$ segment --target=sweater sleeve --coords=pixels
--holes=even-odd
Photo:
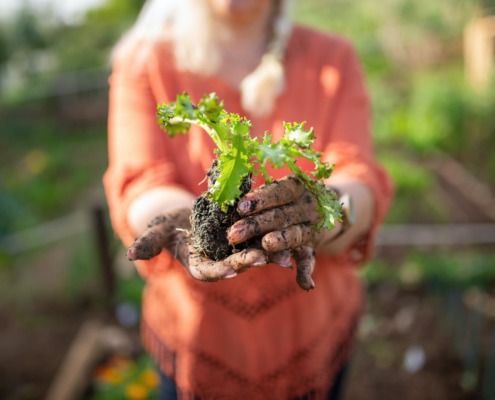
[[[156,109],[156,101],[152,88],[150,77],[145,64],[136,63],[131,56],[118,59],[114,64],[110,80],[108,124],[108,142],[109,164],[103,178],[103,182],[109,208],[111,221],[115,232],[122,240],[126,246],[130,245],[135,237],[127,222],[127,212],[129,205],[137,196],[154,187],[172,185],[177,185],[177,177],[173,154],[163,132],[157,124]]]
[[[363,263],[371,257],[378,228],[383,221],[389,208],[393,193],[393,185],[387,173],[375,160],[370,125],[370,107],[361,66],[355,53],[350,45],[346,44],[342,58],[341,71],[341,82],[334,105],[335,109],[331,123],[328,143],[325,147],[323,157],[326,162],[336,165],[332,177],[344,176],[358,180],[366,185],[371,191],[375,201],[375,210],[370,231],[349,250],[350,260],[357,264]]]

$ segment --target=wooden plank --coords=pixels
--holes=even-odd
[[[88,385],[90,377],[90,372],[101,352],[101,343],[100,336],[102,329],[102,325],[99,321],[93,320],[89,320],[81,327],[50,388],[45,400],[76,400],[80,399]]]
[[[88,216],[86,212],[81,210],[54,220],[46,222],[37,226],[25,230],[20,232],[11,234],[0,238],[0,252],[4,252],[12,255],[16,255],[42,247],[50,245],[85,232],[89,229]]]
[[[490,77],[494,65],[495,51],[494,47],[495,35],[495,16],[488,16],[490,17],[479,18],[472,21],[466,26],[464,33],[464,52],[465,72],[467,81],[474,89],[481,90],[485,90]]]
[[[478,179],[466,169],[466,167],[457,161],[451,156],[443,152],[440,156],[427,161],[427,165],[431,169],[453,189],[457,192],[456,197],[460,196],[471,204],[472,208],[477,210],[478,214],[482,214],[485,220],[495,223],[495,196],[492,192],[491,187]]]
[[[98,253],[102,282],[102,290],[106,308],[108,313],[112,315],[114,311],[114,298],[116,283],[116,274],[114,268],[114,262],[109,238],[107,233],[107,229],[103,207],[99,205],[95,205],[92,210],[92,214],[95,243]]]
[[[379,232],[377,239],[377,246],[439,246],[448,245],[452,246],[459,245],[464,245],[487,244],[495,243],[495,223],[481,223],[479,224],[426,224],[404,225],[387,225],[382,227]]]
[[[116,325],[110,324],[105,324],[97,320],[88,320],[81,326],[58,371],[47,393],[46,400],[80,400],[88,387],[92,378],[92,373],[94,368],[101,357],[110,354],[122,354],[129,355],[135,353],[138,349],[137,341],[130,336],[128,332]]]

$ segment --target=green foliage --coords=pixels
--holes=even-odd
[[[251,122],[237,114],[227,112],[214,93],[210,93],[202,98],[196,107],[187,94],[178,95],[176,101],[169,104],[158,104],[158,123],[171,137],[187,133],[192,123],[198,125],[208,133],[217,147],[216,153],[219,176],[208,192],[212,199],[223,209],[232,204],[240,197],[242,180],[250,174],[256,173],[255,165],[259,166],[260,172],[268,183],[273,180],[267,173],[268,162],[275,168],[288,167],[295,176],[299,178],[315,199],[321,218],[318,228],[324,227],[332,229],[336,220],[340,219],[340,206],[333,193],[327,191],[322,180],[329,177],[333,168],[321,162],[319,153],[312,149],[314,134],[313,129],[305,130],[304,123],[284,123],[285,133],[282,139],[275,143],[272,142],[272,136],[266,132],[261,141],[250,136]],[[307,159],[314,164],[315,168],[310,177],[296,165],[297,159]]]
[[[43,25],[43,20],[36,15],[33,10],[26,7],[23,7],[11,23],[11,30],[14,36],[11,39],[13,43],[13,47],[19,47],[32,50],[37,49],[44,48],[48,45],[47,38],[45,34],[45,29]]]
[[[302,181],[307,190],[311,192],[316,201],[318,207],[318,211],[324,221],[322,226],[331,229],[334,227],[335,221],[340,219],[340,206],[334,195],[325,188],[321,181],[323,179],[329,178],[333,170],[333,167],[321,162],[319,153],[314,151],[311,147],[315,138],[314,133],[312,128],[308,130],[304,130],[305,123],[285,123],[285,136],[279,141],[273,144],[273,138],[266,132],[260,145],[258,145],[257,160],[260,166],[260,170],[266,181],[271,183],[272,179],[267,172],[267,164],[268,160],[275,168],[282,168],[284,165],[289,167],[292,173]],[[305,159],[309,160],[314,164],[315,168],[310,177],[297,166],[297,159]]]
[[[0,233],[10,233],[30,227],[42,221],[62,215],[72,209],[73,202],[78,201],[90,185],[100,182],[106,164],[104,131],[75,130],[68,136],[55,127],[45,125],[39,121],[38,130],[30,130],[29,126],[15,125],[16,129],[7,132],[0,140],[0,152],[4,166],[0,170],[0,180],[2,187],[0,191],[0,201],[8,212],[8,217],[2,218],[0,225]],[[11,137],[10,132],[17,133],[18,137]]]
[[[84,18],[83,23],[69,26],[65,25],[59,26],[55,31],[52,49],[56,54],[59,70],[75,70],[85,68],[93,68],[108,65],[110,52],[112,48],[120,37],[135,19],[144,1],[140,0],[127,1],[113,0],[108,0],[102,6],[89,10]]]
[[[491,286],[495,281],[495,274],[492,266],[495,264],[495,258],[492,254],[479,251],[468,251],[461,254],[457,254],[450,252],[439,252],[429,255],[422,253],[417,254],[412,257],[411,263],[415,265],[421,275],[429,281],[442,287],[468,287],[475,286],[484,287]]]
[[[29,208],[24,205],[21,205],[17,198],[9,191],[7,191],[4,183],[0,181],[0,208],[2,211],[2,217],[0,220],[0,236],[3,236],[15,231],[19,225],[28,224],[33,221],[33,217],[30,213]]]
[[[373,114],[373,130],[378,157],[392,176],[397,190],[387,222],[449,222],[449,211],[435,192],[431,174],[421,161],[445,152],[465,165],[473,174],[490,183],[495,182],[495,132],[495,87],[493,83],[482,93],[475,93],[466,85],[463,67],[463,34],[466,24],[475,16],[480,3],[464,0],[441,0],[430,2],[423,0],[385,0],[379,3],[361,0],[350,2],[343,0],[307,0],[294,3],[296,21],[347,37],[355,47],[363,65],[370,95]]]
[[[1,27],[0,28],[0,65],[6,62],[10,57],[10,51],[7,36],[6,38],[5,28]]]
[[[296,2],[294,15],[297,21],[320,29],[338,33],[351,39],[365,58],[365,64],[372,52],[379,51],[380,45],[380,34],[388,26],[398,26],[397,34],[403,39],[410,42],[421,41],[426,38],[433,40],[442,40],[462,36],[463,25],[476,13],[476,4],[467,0],[439,0],[435,1],[397,0],[384,0],[378,3],[361,0],[351,2],[344,0],[307,0]]]
[[[236,114],[226,112],[216,96],[212,94],[206,96],[199,102],[197,107],[192,104],[188,95],[184,94],[178,96],[176,101],[169,104],[158,105],[158,123],[171,137],[188,132],[191,124],[195,124],[203,128],[210,136],[218,148],[216,154],[218,161],[218,170],[219,174],[214,185],[209,191],[210,197],[223,208],[233,203],[242,194],[240,190],[242,179],[255,171],[250,160],[254,157],[256,141],[250,138],[249,132],[250,122]]]
[[[407,138],[410,144],[414,145],[418,150],[426,151],[438,148],[457,152],[464,147],[466,125],[470,112],[470,107],[466,97],[466,90],[461,80],[457,79],[452,79],[445,73],[443,76],[437,76],[419,77],[412,93],[403,133]]]
[[[421,251],[414,251],[399,265],[390,265],[386,262],[378,259],[371,262],[361,273],[364,280],[369,284],[381,282],[392,282],[407,287],[417,287],[427,285],[433,288],[445,289],[450,288],[467,288],[471,287],[490,288],[495,282],[495,271],[492,267],[495,262],[495,257],[489,252],[480,251],[476,249],[467,249],[461,252],[444,249],[436,252]]]
[[[123,25],[128,25],[133,22],[144,4],[145,0],[128,0],[124,1],[120,0],[108,0],[99,7],[90,10],[86,13],[85,20],[85,24],[98,23],[104,24],[110,21],[119,21]]]
[[[388,154],[380,158],[382,163],[386,169],[391,175],[392,179],[395,183],[395,188],[396,192],[411,195],[425,193],[433,187],[435,183],[434,179],[431,173],[420,164],[410,161],[399,155]]]
[[[377,134],[377,140],[381,145],[388,146],[392,144],[403,148],[407,147],[418,155],[425,156],[434,155],[439,152],[446,152],[475,169],[483,172],[485,179],[495,180],[495,175],[488,167],[495,164],[495,156],[491,149],[490,143],[495,133],[495,96],[493,92],[494,82],[482,93],[473,91],[463,80],[462,70],[456,68],[418,74],[412,80],[410,92],[401,99],[398,93],[391,93],[382,87],[377,96],[375,106],[375,123]]]
[[[380,157],[381,163],[390,175],[395,187],[395,197],[397,200],[392,203],[392,206],[387,216],[387,223],[416,223],[420,222],[439,223],[443,223],[448,222],[449,216],[437,189],[436,188],[437,184],[436,179],[432,171],[424,167],[422,159],[409,156],[405,157],[401,152],[387,152]]]
[[[9,180],[8,185],[15,191],[19,184],[27,185],[25,193],[27,202],[37,204],[44,214],[54,216],[61,205],[60,200],[65,198],[64,193],[69,193],[77,187],[86,186],[87,182],[87,177],[82,170],[78,169],[71,170],[63,170],[62,165],[67,165],[67,160],[68,154],[57,152],[52,153],[51,157],[45,156],[43,152],[35,149],[29,152],[26,156],[25,161],[29,164],[39,162],[33,169],[25,171],[27,174],[19,181]],[[69,180],[66,179],[68,174],[72,175]],[[43,161],[46,157],[48,161]],[[46,166],[41,164],[46,162]],[[39,164],[40,171],[37,169]]]

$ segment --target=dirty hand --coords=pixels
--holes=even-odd
[[[269,254],[290,251],[296,262],[297,272],[297,283],[304,289],[308,290],[314,288],[314,283],[311,276],[314,269],[315,259],[314,246],[319,234],[313,227],[320,219],[315,202],[312,196],[297,178],[290,176],[281,180],[260,187],[248,193],[239,200],[238,211],[243,218],[232,225],[228,232],[228,239],[231,244],[239,244],[251,238],[261,236],[261,243],[264,250]]]
[[[234,277],[239,273],[253,266],[261,266],[267,264],[267,259],[262,249],[248,248],[232,255],[221,261],[213,261],[199,254],[194,247],[190,234],[190,222],[191,208],[183,208],[159,216],[149,223],[147,230],[129,247],[127,254],[128,259],[132,261],[139,260],[148,260],[159,254],[162,250],[166,250],[174,256],[186,268],[193,278],[202,281],[215,281]]]

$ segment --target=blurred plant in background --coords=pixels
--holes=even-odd
[[[4,124],[0,141],[0,154],[2,161],[0,168],[0,203],[8,204],[9,216],[0,227],[0,236],[31,226],[42,221],[62,215],[72,209],[76,200],[100,179],[106,162],[105,145],[106,81],[109,69],[109,51],[126,27],[133,21],[143,1],[108,1],[100,8],[88,11],[82,21],[75,25],[63,24],[46,11],[36,15],[30,8],[21,8],[18,14],[3,22],[0,31],[0,116]]]
[[[96,368],[93,375],[93,386],[94,394],[90,399],[95,400],[149,400],[158,398],[157,390],[159,383],[159,376],[153,363],[149,357],[145,355],[135,359],[115,355],[110,357]]]
[[[383,282],[393,283],[405,289],[419,289],[427,286],[435,295],[442,295],[451,290],[464,290],[474,287],[485,290],[490,290],[495,284],[495,272],[493,268],[495,264],[495,254],[484,254],[473,250],[457,254],[452,254],[445,250],[429,253],[415,251],[410,254],[405,262],[392,269],[382,260],[373,260],[368,267],[362,271],[362,276],[367,285],[373,285]]]

